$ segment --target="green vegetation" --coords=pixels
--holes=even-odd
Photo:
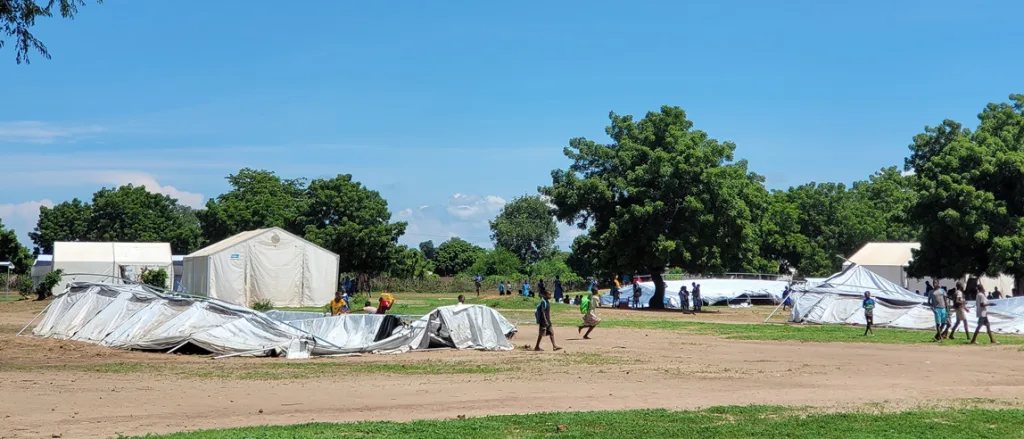
[[[634,411],[572,412],[487,417],[466,419],[418,421],[405,423],[385,422],[365,422],[341,424],[322,423],[274,427],[253,427],[185,433],[146,437],[173,439],[205,438],[210,439],[255,439],[345,437],[382,438],[536,438],[554,436],[561,438],[732,438],[775,437],[816,439],[830,437],[874,439],[879,438],[988,438],[1021,437],[1020,425],[1024,425],[1024,410],[1002,409],[921,410],[896,413],[815,413],[806,409],[765,406],[715,407],[699,411],[638,410]]]
[[[57,269],[47,273],[36,287],[36,292],[38,300],[43,300],[53,295],[53,289],[61,282],[63,274],[63,269]]]
[[[167,271],[161,268],[162,269],[149,270],[144,271],[140,277],[140,279],[144,284],[165,289],[169,287],[168,282],[168,275]]]
[[[534,264],[550,256],[554,250],[554,243],[559,234],[557,227],[552,215],[552,210],[546,201],[538,195],[519,197],[505,205],[496,218],[489,223],[497,249],[501,249],[511,253],[512,259],[527,266]],[[507,275],[512,273],[486,273]]]
[[[250,306],[251,309],[258,311],[267,311],[273,309],[273,302],[269,299],[264,299],[260,300],[255,300]],[[319,311],[323,311],[322,307]]]

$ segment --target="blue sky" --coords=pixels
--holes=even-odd
[[[568,165],[560,151],[573,136],[603,140],[608,111],[639,115],[665,104],[683,106],[698,128],[738,144],[737,157],[746,158],[774,189],[811,181],[855,181],[885,166],[901,165],[912,136],[948,117],[972,126],[984,105],[1024,91],[1023,29],[1018,25],[1024,4],[1009,1],[777,2],[775,7],[752,1],[685,2],[681,1],[439,2],[387,1],[365,2],[313,1],[286,9],[281,2],[126,1],[108,0],[101,5],[88,4],[74,21],[41,20],[33,31],[50,47],[52,61],[35,55],[31,65],[15,65],[11,42],[0,51],[0,145],[0,218],[26,241],[39,207],[77,197],[87,199],[100,187],[135,182],[195,206],[227,189],[224,177],[244,166],[274,170],[283,176],[312,178],[347,173],[384,195],[396,218],[411,222],[404,244],[458,235],[480,244],[488,241],[487,221],[508,201],[550,182],[550,170]],[[559,244],[567,248],[573,233],[565,226]]]

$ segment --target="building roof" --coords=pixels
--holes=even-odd
[[[34,266],[47,265],[52,264],[53,256],[45,254],[41,254],[36,256]]]
[[[913,258],[912,250],[920,248],[920,244],[915,242],[869,242],[847,259],[853,263],[864,266],[897,266],[902,267],[908,265]]]
[[[70,261],[79,262],[108,262],[115,261],[129,263],[169,264],[171,259],[170,243],[104,242],[54,242],[54,261],[62,263]]]

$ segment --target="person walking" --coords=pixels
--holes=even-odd
[[[555,302],[561,302],[563,295],[563,290],[561,281],[559,276],[556,275],[554,282],[553,280],[554,298]]]
[[[529,281],[528,279],[527,279],[523,281],[522,288],[522,293],[524,297],[531,297]]]
[[[952,326],[949,338],[954,340],[956,330],[963,324],[965,340],[970,334],[967,318],[966,316],[967,308],[963,290],[964,286],[962,282],[957,282],[952,295],[953,297],[953,308],[956,315],[956,321]]]
[[[639,284],[638,280],[634,279],[633,288],[633,301],[632,299],[634,309],[640,309],[640,300],[642,295],[642,291]]]
[[[929,305],[933,311],[936,327],[936,333],[934,337],[935,341],[940,342],[945,336],[949,328],[948,316],[946,304],[946,297],[941,288],[934,288],[929,295]]]
[[[783,311],[789,310],[792,306],[792,302],[790,297],[791,295],[791,290],[789,285],[787,285],[784,290],[782,294],[783,300]]]
[[[553,351],[557,351],[563,349],[556,344],[550,314],[550,305],[549,301],[550,297],[546,294],[541,294],[541,300],[537,306],[535,313],[536,320],[539,330],[537,341],[534,350],[537,351],[542,351],[540,344],[544,336],[550,337]]]
[[[480,275],[476,275],[474,278],[475,289],[476,291],[476,296],[479,297],[480,295],[482,281],[482,277]]]
[[[693,285],[694,287],[691,293],[693,302],[693,306],[694,312],[701,312],[702,310],[703,303],[700,290],[700,285],[695,283]]]
[[[990,303],[987,297],[979,294],[976,299],[976,312],[978,319],[973,336],[970,341],[971,344],[976,344],[977,337],[982,325],[984,326],[992,344],[999,344],[994,338],[991,329],[987,311],[988,307],[996,305]]]
[[[865,291],[864,295],[864,299],[862,302],[862,308],[864,309],[864,313],[866,324],[866,328],[864,334],[865,337],[870,333],[872,337],[874,334],[872,327],[873,325],[873,310],[875,307],[875,300],[871,296],[870,292]]]
[[[600,323],[601,319],[596,314],[595,310],[598,299],[595,292],[591,291],[589,295],[581,297],[580,310],[583,315],[583,323],[577,328],[580,333],[585,326],[588,330],[583,337],[585,339],[590,339],[589,336],[595,327]]]
[[[619,282],[617,278],[615,278],[610,292],[612,299],[612,308],[618,308],[620,304],[620,289],[621,284]]]
[[[545,296],[548,292],[545,284],[543,279],[539,279],[537,287],[538,287],[538,294],[541,296]]]

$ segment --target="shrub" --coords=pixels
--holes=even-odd
[[[62,281],[63,273],[63,269],[57,269],[46,274],[36,288],[37,300],[44,300],[52,295],[52,290]]]
[[[22,297],[28,298],[32,293],[35,286],[33,281],[30,276],[26,275],[20,275],[17,280],[17,288]]]
[[[255,301],[251,304],[250,308],[254,310],[263,312],[264,311],[268,311],[274,308],[272,301],[268,299],[259,300]]]
[[[167,289],[168,272],[161,268],[156,270],[151,269],[143,271],[140,277],[141,283],[162,289]]]

